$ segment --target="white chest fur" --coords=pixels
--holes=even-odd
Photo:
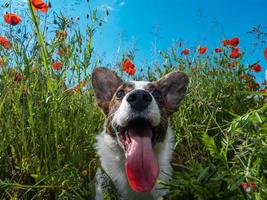
[[[123,151],[114,138],[104,132],[102,132],[97,136],[96,149],[100,158],[102,167],[112,180],[117,188],[118,192],[121,196],[121,199],[125,199],[129,200],[134,199],[142,200],[159,199],[167,193],[166,189],[161,189],[160,185],[156,184],[153,189],[150,193],[139,193],[135,192],[130,188],[125,171],[125,156]],[[155,154],[157,158],[160,169],[160,173],[158,179],[165,182],[169,180],[172,172],[172,168],[170,164],[171,159],[173,150],[173,135],[170,126],[167,130],[166,136],[164,141],[155,145],[154,150]],[[101,189],[97,185],[96,198],[98,200],[102,199]],[[96,181],[101,183],[101,180]]]

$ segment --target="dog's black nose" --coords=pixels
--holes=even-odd
[[[152,100],[152,96],[146,91],[142,90],[134,90],[127,98],[127,102],[129,102],[129,103],[133,109],[138,110],[142,110],[146,108]]]

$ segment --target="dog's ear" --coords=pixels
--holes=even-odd
[[[181,72],[175,71],[163,76],[160,80],[156,81],[157,87],[161,92],[164,99],[166,109],[168,113],[168,114],[172,114],[173,112],[177,111],[179,105],[181,101],[185,96],[186,91],[189,80],[188,76],[185,73]]]
[[[118,87],[123,83],[122,79],[118,76],[116,72],[109,69],[103,67],[99,67],[99,68],[94,69],[92,75],[91,80],[94,93],[97,105],[101,108],[106,115],[109,113],[109,103],[111,100]]]

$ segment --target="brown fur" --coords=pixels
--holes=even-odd
[[[93,71],[91,81],[92,79],[92,85],[94,89],[94,92],[97,105],[101,108],[106,116],[109,112],[109,105],[112,98],[114,94],[117,89],[122,83],[123,82],[119,76],[117,75],[115,71],[108,70],[107,68],[99,67],[101,68],[97,68]]]

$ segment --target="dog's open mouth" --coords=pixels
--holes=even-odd
[[[125,146],[126,162],[126,171],[129,183],[133,190],[137,192],[150,192],[154,185],[159,174],[159,166],[152,147],[152,127],[148,121],[142,118],[136,118],[129,123],[127,127],[121,127],[120,130],[119,136],[121,143]]]

